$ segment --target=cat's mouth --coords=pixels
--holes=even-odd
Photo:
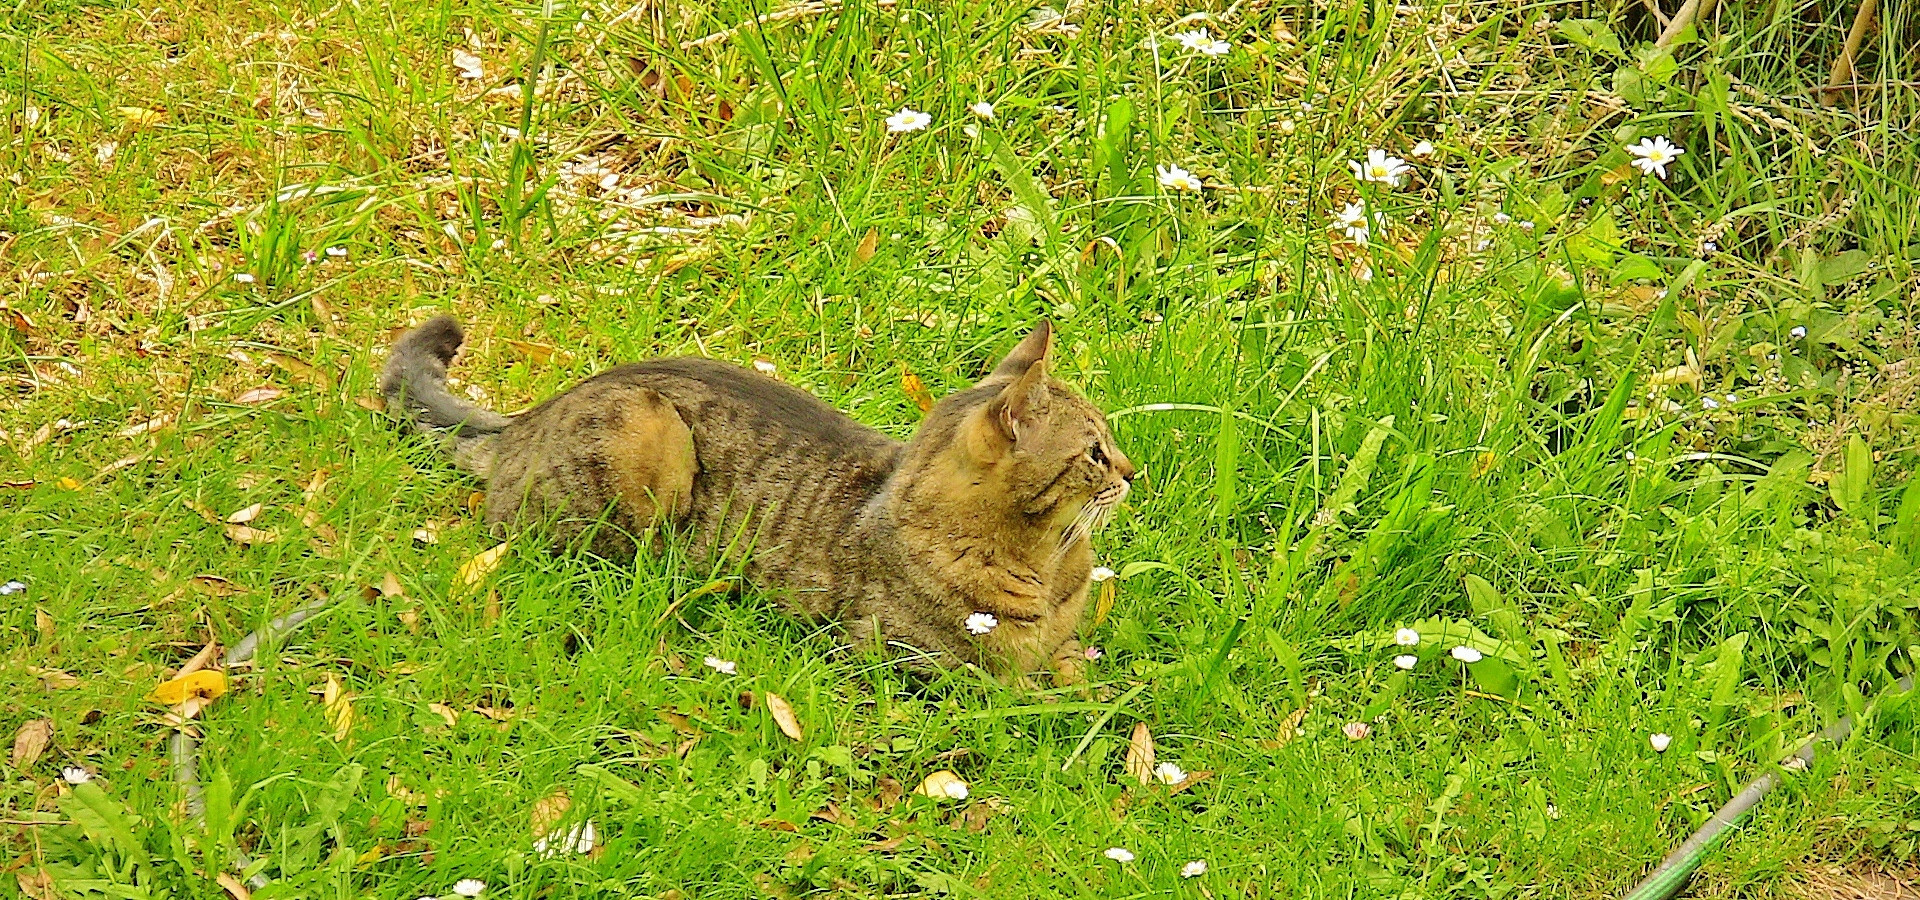
[[[1070,547],[1079,541],[1087,538],[1106,524],[1111,518],[1114,511],[1129,493],[1130,487],[1125,481],[1108,484],[1093,495],[1063,531],[1061,545],[1063,549]]]

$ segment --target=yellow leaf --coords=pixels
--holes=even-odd
[[[461,584],[469,588],[477,585],[499,566],[509,547],[509,542],[503,542],[476,555],[461,565],[458,573]]]
[[[263,503],[254,503],[227,516],[225,522],[238,525],[250,523],[263,511],[264,507]]]
[[[325,715],[333,731],[333,739],[337,742],[344,741],[350,732],[354,719],[354,713],[351,703],[351,694],[344,691],[337,675],[329,674],[322,696]]]
[[[130,124],[136,127],[143,127],[155,125],[164,120],[164,113],[141,107],[123,106],[117,108],[118,114]]]
[[[781,732],[792,740],[799,741],[803,740],[803,731],[790,704],[780,695],[769,692],[765,694],[765,703]]]
[[[1125,771],[1143,785],[1148,784],[1152,781],[1155,762],[1155,744],[1148,725],[1143,722],[1136,724],[1132,732],[1124,761]]]
[[[1105,622],[1110,615],[1115,604],[1117,593],[1117,579],[1109,578],[1099,583],[1096,601],[1093,625],[1097,628]]]
[[[56,481],[57,486],[63,489],[71,491],[77,491],[83,489],[83,484],[76,479],[69,476],[63,476]]]
[[[429,710],[442,718],[448,728],[452,728],[457,724],[458,712],[448,705],[436,702],[429,704]]]
[[[28,666],[24,669],[29,675],[41,679],[44,687],[49,690],[71,689],[79,686],[80,682],[78,678],[62,670],[32,666]]]
[[[871,259],[876,253],[879,235],[877,227],[869,229],[853,252],[850,264],[848,267],[849,271],[856,269]]]
[[[152,692],[149,699],[168,706],[181,704],[192,696],[210,700],[225,694],[228,688],[227,678],[221,671],[201,669],[161,683]]]
[[[923,413],[930,412],[935,402],[930,392],[914,372],[908,369],[903,369],[901,380],[901,386],[903,391]]]
[[[964,800],[969,796],[970,786],[955,773],[949,770],[940,770],[929,774],[915,790],[916,794],[939,800]]]

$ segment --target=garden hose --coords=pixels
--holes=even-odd
[[[1781,782],[1780,772],[1770,771],[1749,783],[1722,807],[1699,829],[1670,854],[1623,899],[1625,900],[1667,900],[1676,895],[1707,856],[1752,809]],[[1803,769],[1811,766],[1821,742],[1841,742],[1852,732],[1854,724],[1850,716],[1842,716],[1784,761],[1781,766]],[[1896,688],[1901,694],[1912,690],[1913,676],[1909,675],[1897,681]]]

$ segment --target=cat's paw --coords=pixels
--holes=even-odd
[[[1057,688],[1082,685],[1086,683],[1086,658],[1084,650],[1077,641],[1069,640],[1055,652],[1050,662],[1053,682]]]

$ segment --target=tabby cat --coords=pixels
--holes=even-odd
[[[976,385],[939,401],[910,441],[898,442],[773,377],[699,357],[657,359],[607,370],[521,415],[508,417],[476,407],[448,393],[445,373],[465,337],[456,321],[442,316],[410,331],[394,345],[381,385],[391,405],[424,432],[448,437],[456,462],[487,481],[486,522],[495,526],[548,521],[562,545],[582,545],[599,556],[630,560],[640,537],[663,527],[689,534],[691,555],[704,564],[739,562],[748,580],[801,617],[839,621],[856,643],[915,650],[912,660],[944,666],[973,663],[1008,676],[1067,666],[1078,650],[1071,641],[1087,602],[1092,557],[1088,539],[1127,495],[1137,468],[1116,445],[1101,411],[1048,374],[1052,329],[1044,321]]]

